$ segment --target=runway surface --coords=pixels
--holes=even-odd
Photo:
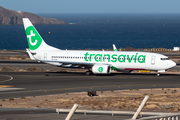
[[[101,75],[97,75],[87,76],[83,73],[71,73],[53,72],[49,73],[37,72],[1,72],[0,75],[0,85],[2,86],[0,90],[0,99],[6,99],[12,97],[34,96],[46,95],[53,94],[60,94],[68,92],[80,92],[98,90],[98,91],[117,90],[127,89],[134,88],[134,89],[139,88],[137,89],[146,88],[164,88],[179,87],[180,85],[180,75],[172,74],[162,74],[162,76],[158,77],[154,74],[123,74]]]
[[[46,69],[53,70],[54,69],[58,69],[58,67],[50,65],[40,62],[29,60],[0,60],[0,68],[2,68],[6,66],[6,67],[17,68],[22,69],[26,69],[30,67],[34,67]]]
[[[102,75],[98,75],[86,76],[85,73],[61,72],[0,72],[0,99],[7,99],[12,97],[14,98],[26,96],[37,96],[55,94],[63,94],[67,92],[81,92],[92,91],[99,90],[97,91],[120,90],[133,88],[135,89],[148,88],[165,88],[180,87],[180,75],[174,74],[163,74],[159,77],[156,76],[156,74],[149,74],[151,73],[143,74],[134,73],[132,74],[121,74]],[[0,108],[0,115],[2,120],[15,120],[26,119],[47,120],[51,119],[56,120],[64,120],[68,113],[61,114],[57,114],[54,109],[42,109],[10,108]],[[113,117],[109,115],[91,115],[75,114],[72,119],[77,119],[82,120],[80,119],[97,120],[110,120],[108,119],[115,120],[122,119],[122,120],[131,118],[133,115],[127,115],[115,116]],[[48,69],[52,69],[56,68],[56,67],[41,63],[40,64],[36,62],[28,61],[20,62],[22,61],[8,61],[10,62],[5,61],[5,62],[0,63],[0,66],[5,64],[11,66],[9,67],[15,66],[19,66],[24,67],[31,66],[40,67]],[[179,65],[173,69],[180,70]]]
[[[58,114],[55,111],[57,110],[53,109],[46,109],[28,108],[0,108],[0,120],[65,120],[66,116],[67,118],[68,113]],[[115,116],[108,115],[98,114],[100,115],[94,114],[95,115],[89,114],[86,115],[82,114],[74,114],[71,120],[87,120],[85,119],[92,120],[123,120],[128,119],[132,117],[132,115],[113,115]]]
[[[180,81],[179,79],[180,75],[166,74],[161,75],[163,76],[158,77],[154,74],[123,74],[101,75],[97,75],[87,76],[83,73],[64,73],[60,72],[58,73],[54,72],[50,73],[46,72],[34,72],[36,73],[30,72],[0,72],[0,99],[4,99],[12,97],[35,96],[54,94],[63,94],[67,92],[77,92],[97,90],[103,91],[110,90],[118,90],[134,88],[163,88],[180,87]],[[15,120],[26,119],[47,120],[51,119],[55,120],[64,120],[68,113],[58,114],[55,111],[55,109],[37,109],[15,108],[0,108],[0,115],[2,120]],[[81,120],[85,119],[92,120],[117,120],[122,119],[120,120],[130,119],[133,115],[122,115],[113,117],[109,115],[94,115],[90,114],[86,115],[80,114],[75,114],[72,119],[74,120],[76,119]]]

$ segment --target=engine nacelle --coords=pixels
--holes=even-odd
[[[95,74],[110,74],[111,72],[111,66],[102,64],[95,64],[92,68],[92,72]]]

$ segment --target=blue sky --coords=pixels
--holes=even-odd
[[[1,0],[0,5],[1,6],[5,8],[14,10],[18,11],[22,11],[34,13],[180,13],[180,0]]]

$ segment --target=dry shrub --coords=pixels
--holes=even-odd
[[[14,100],[14,98],[9,98],[10,101]]]
[[[18,71],[18,68],[13,68],[5,66],[5,67],[2,68],[1,71]]]
[[[30,67],[26,69],[27,71],[32,72],[42,72],[46,71],[42,68]]]
[[[9,60],[11,58],[8,56],[0,56],[0,60]]]
[[[21,97],[21,99],[26,99],[26,97]]]

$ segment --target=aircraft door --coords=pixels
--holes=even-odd
[[[44,53],[44,60],[47,60],[47,53]]]
[[[155,60],[156,56],[152,56],[151,59],[151,65],[155,65]]]

